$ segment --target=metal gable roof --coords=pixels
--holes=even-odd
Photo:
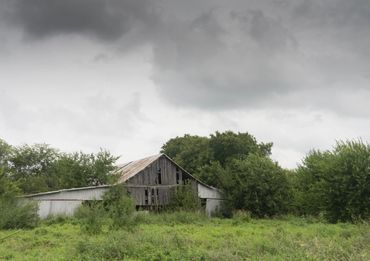
[[[126,181],[137,174],[148,166],[155,161],[160,158],[163,154],[159,154],[141,159],[124,164],[123,164],[117,168],[119,169],[115,172],[120,175],[120,179],[119,177],[118,183],[122,183]]]
[[[218,190],[220,189],[218,189],[207,184],[206,184],[197,178],[192,175],[187,171],[179,165],[172,159],[168,156],[166,154],[162,153],[134,161],[124,164],[120,165],[116,173],[120,175],[120,177],[118,181],[118,183],[123,183],[143,170],[152,163],[159,159],[162,156],[166,158],[178,167],[183,171],[189,176],[204,186],[205,186],[211,189]]]

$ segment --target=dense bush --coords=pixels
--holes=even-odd
[[[84,204],[77,209],[74,215],[79,221],[80,223],[81,230],[86,233],[91,235],[94,234],[99,234],[102,230],[103,223],[106,216],[102,207],[102,205],[100,201],[89,201],[89,204]]]
[[[15,184],[8,180],[2,170],[1,168],[0,170],[0,229],[32,228],[36,226],[39,220],[37,212],[38,206],[36,202],[32,202],[24,199],[18,198],[19,190]]]
[[[330,222],[347,221],[353,221],[370,218],[370,145],[366,144],[361,141],[349,141],[345,142],[338,142],[332,151],[318,152],[320,151],[312,151],[304,160],[297,173],[295,200],[298,214],[315,215],[322,213]]]
[[[89,201],[78,208],[74,215],[80,222],[81,229],[89,234],[97,234],[101,232],[104,224],[109,224],[110,229],[123,228],[131,230],[137,223],[137,216],[134,215],[135,207],[133,200],[128,195],[126,189],[123,185],[114,185],[103,196],[103,201]]]
[[[188,135],[171,139],[162,146],[161,152],[166,154],[173,159],[180,165],[195,176],[207,182],[207,184],[214,186],[220,186],[220,182],[219,177],[216,177],[212,171],[203,171],[209,166],[212,168],[218,167],[217,164],[223,168],[225,168],[228,162],[233,159],[244,159],[250,154],[255,154],[267,157],[270,155],[271,151],[272,143],[258,143],[254,136],[248,133],[235,133],[231,131],[226,131],[224,132],[216,132],[208,137],[204,137]]]
[[[261,156],[251,154],[244,160],[235,160],[231,161],[227,168],[228,175],[225,179],[225,195],[232,206],[232,209],[241,210],[248,210],[253,216],[260,217],[279,215],[284,214],[287,212],[290,202],[291,194],[288,180],[285,171],[268,158]]]
[[[200,210],[200,201],[198,197],[197,192],[192,183],[190,182],[189,182],[181,186],[177,186],[172,188],[170,194],[170,201],[168,205],[166,207],[167,210],[178,211],[193,211]]]
[[[0,216],[0,228],[7,229],[33,228],[37,226],[39,219],[37,212],[38,208],[37,202],[33,202],[25,200],[17,199],[13,201],[6,201],[0,200],[0,207],[1,211]]]
[[[112,227],[125,227],[129,229],[135,225],[135,217],[133,214],[135,210],[135,204],[132,198],[128,194],[126,188],[122,185],[115,185],[110,188],[103,196],[103,206],[106,211],[108,216],[112,219]]]
[[[271,151],[272,143],[258,143],[256,139],[248,133],[235,133],[231,131],[213,133],[208,137],[203,137],[186,135],[172,139],[163,145],[162,151],[168,155],[198,178],[208,184],[223,190],[225,194],[226,200],[220,213],[225,216],[232,216],[232,211],[236,209],[242,209],[250,211],[255,216],[270,216],[284,213],[288,210],[289,192],[290,194],[289,184],[283,170],[269,158]]]

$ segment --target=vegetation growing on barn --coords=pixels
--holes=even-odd
[[[134,203],[127,193],[126,188],[122,185],[114,185],[103,196],[103,200],[101,201],[95,200],[86,202],[78,208],[74,215],[79,221],[80,227],[82,231],[92,235],[101,233],[104,225],[107,225],[110,229],[125,228],[130,230],[137,224],[136,219],[136,215],[134,215],[135,207]]]
[[[201,203],[196,190],[191,182],[186,182],[183,186],[173,187],[171,190],[170,198],[170,202],[166,207],[167,210],[176,211],[199,211],[201,207]]]

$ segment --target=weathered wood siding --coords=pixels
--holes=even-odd
[[[156,185],[174,185],[178,184],[177,182],[176,175],[178,175],[179,179],[179,184],[183,184],[183,175],[182,170],[165,157],[161,156],[159,159],[152,163],[143,170],[128,180],[127,179],[126,184],[155,186]],[[157,178],[160,171],[161,177],[161,181]]]
[[[185,180],[189,179],[191,178],[172,162],[163,156],[149,165],[143,170],[131,178],[126,181],[126,185],[130,194],[134,199],[137,206],[159,206],[169,204],[172,189],[179,185],[183,185]],[[190,180],[194,183],[194,187],[197,191],[196,181]]]
[[[147,186],[143,187],[131,186],[127,186],[127,189],[130,195],[135,201],[136,205],[140,207],[153,206],[153,207],[158,206],[166,205],[170,202],[170,198],[171,188],[175,186]]]

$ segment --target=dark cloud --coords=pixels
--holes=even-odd
[[[15,25],[20,26],[29,37],[38,38],[62,34],[80,34],[92,36],[105,40],[114,40],[119,38],[124,34],[135,28],[139,27],[143,24],[151,26],[157,22],[157,17],[150,1],[144,0],[65,0],[61,1],[57,0],[16,0],[12,1],[6,1],[2,5],[4,16]]]
[[[206,109],[255,108],[292,106],[296,107],[317,108],[342,111],[344,107],[351,108],[350,115],[363,115],[367,104],[343,106],[343,97],[352,97],[347,100],[348,105],[356,101],[351,94],[355,90],[363,90],[364,95],[370,99],[369,87],[370,47],[370,2],[361,0],[354,1],[334,0],[330,1],[308,0],[297,1],[271,0],[263,3],[255,1],[234,2],[230,5],[217,3],[217,9],[213,5],[214,1],[208,1],[209,12],[200,11],[187,19],[183,18],[181,22],[171,23],[166,31],[167,35],[157,40],[154,50],[154,66],[153,77],[161,94],[167,101],[176,105]],[[298,101],[288,101],[283,104],[281,100],[287,101],[286,97],[295,97]]]
[[[197,17],[186,22],[170,24],[167,32],[169,36],[157,39],[154,50],[154,70],[153,79],[157,83],[160,93],[169,101],[178,105],[218,109],[252,106],[265,99],[284,93],[293,87],[294,79],[288,76],[288,72],[296,63],[297,44],[294,38],[279,20],[259,10],[242,10],[238,11],[219,8],[207,13],[202,13]],[[283,57],[291,58],[287,61]]]
[[[265,1],[245,0],[192,0],[184,1],[160,0],[156,1],[144,0],[8,0],[2,15],[15,26],[21,27],[27,35],[38,39],[53,35],[78,34],[97,38],[116,43],[120,50],[135,52],[131,47],[147,44],[152,48],[152,77],[162,98],[168,102],[177,106],[192,107],[215,110],[269,106],[322,107],[332,110],[343,107],[343,98],[354,89],[361,90],[367,98],[370,82],[370,2],[366,0],[331,0],[327,1],[315,0],[269,0]],[[108,55],[95,55],[94,61],[108,61]],[[292,96],[300,102],[290,101]],[[341,95],[326,96],[335,92]],[[358,111],[363,110],[364,106],[358,106]],[[125,39],[118,41],[125,34]]]

